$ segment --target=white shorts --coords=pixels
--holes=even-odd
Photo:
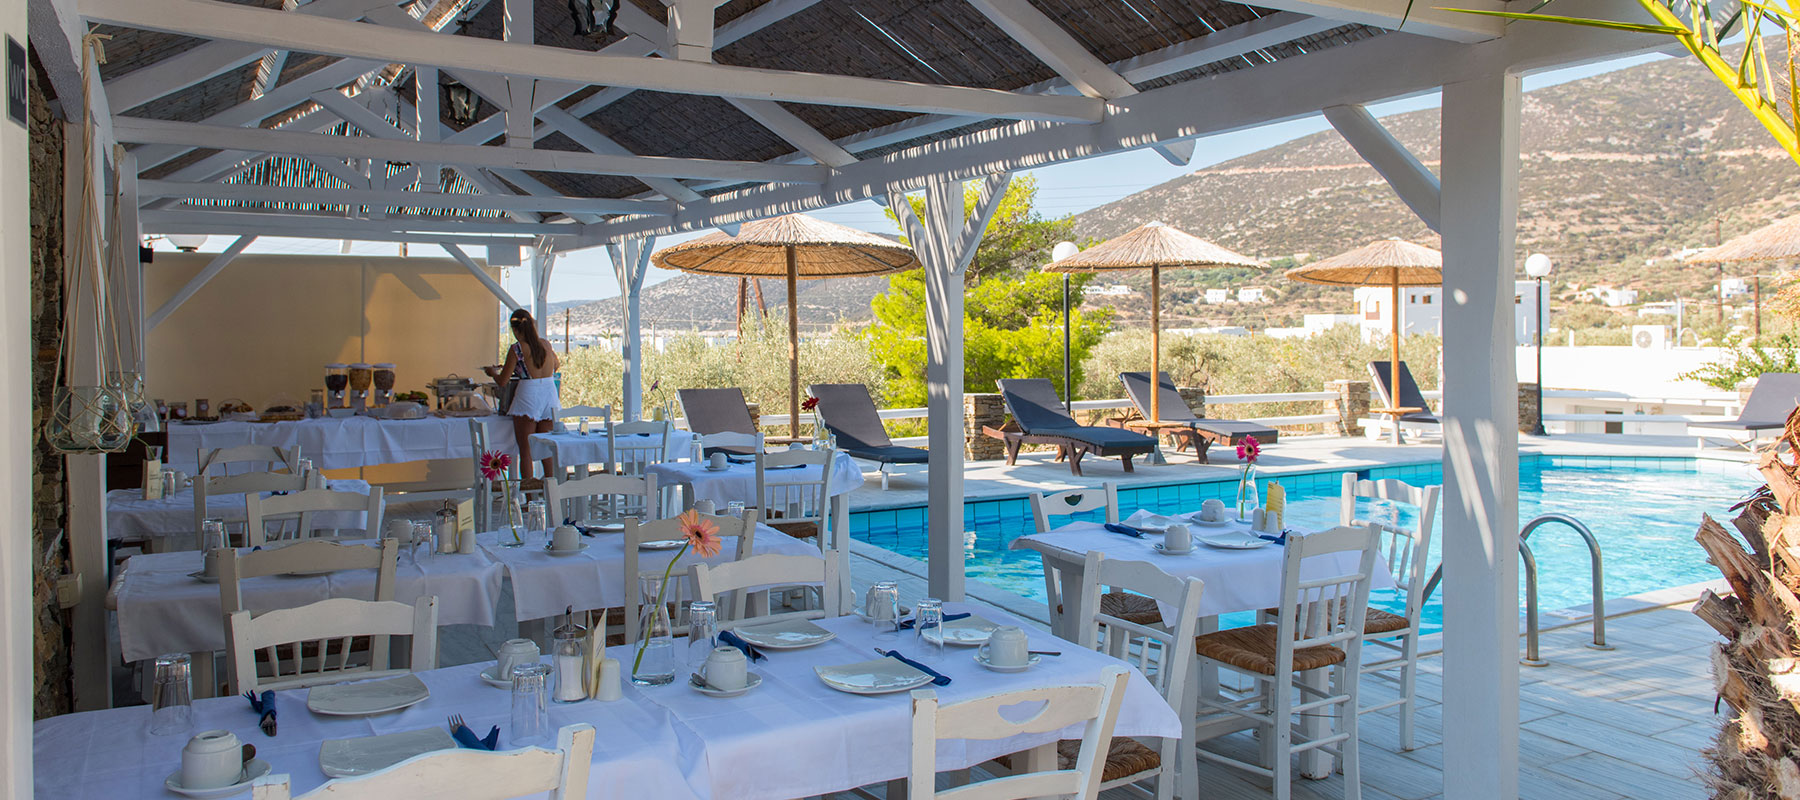
[[[507,411],[509,416],[526,418],[539,421],[556,419],[560,408],[559,399],[554,377],[527,379],[520,381],[516,389],[513,400]]]

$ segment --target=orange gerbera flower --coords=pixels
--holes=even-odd
[[[722,548],[722,542],[717,525],[712,520],[702,518],[696,510],[691,509],[678,517],[682,534],[686,537],[690,549],[703,557],[708,558],[718,555]]]

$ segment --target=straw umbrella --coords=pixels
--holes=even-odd
[[[1800,215],[1782,219],[1688,258],[1691,263],[1720,263],[1800,260]],[[1756,289],[1754,328],[1756,339],[1760,339],[1760,275],[1753,275]]]
[[[1159,222],[1153,221],[1116,238],[1045,266],[1047,272],[1078,273],[1147,268],[1151,271],[1151,305],[1152,337],[1151,376],[1153,390],[1160,372],[1160,271],[1166,267],[1211,268],[1228,267],[1268,268],[1266,264]],[[1160,392],[1152,390],[1151,395],[1151,424],[1160,422]]]
[[[1434,286],[1442,284],[1442,257],[1439,251],[1397,239],[1377,241],[1338,255],[1288,270],[1285,274],[1289,279],[1323,285],[1359,287],[1366,286],[1390,286],[1392,291],[1390,377],[1393,395],[1390,399],[1395,408],[1374,410],[1393,416],[1395,423],[1395,440],[1399,441],[1398,420],[1403,411],[1399,408],[1400,320],[1400,286]]]
[[[736,236],[718,232],[656,252],[651,259],[657,267],[699,274],[740,278],[782,277],[786,279],[789,350],[791,436],[800,439],[799,404],[797,280],[872,276],[899,272],[921,266],[912,248],[878,235],[800,214],[790,215],[742,223]]]

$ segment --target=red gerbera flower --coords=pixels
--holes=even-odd
[[[819,402],[819,398],[810,396],[801,403],[801,410],[810,412],[816,408]]]
[[[504,476],[512,465],[511,455],[498,450],[485,452],[481,457],[479,463],[480,472],[485,480],[497,480]]]
[[[1259,441],[1253,436],[1246,436],[1242,442],[1236,448],[1237,458],[1248,463],[1255,463],[1260,453]]]

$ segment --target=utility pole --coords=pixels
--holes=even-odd
[[[1716,321],[1722,325],[1724,319],[1723,314],[1725,300],[1723,290],[1723,262],[1718,262],[1717,267],[1717,283],[1716,287],[1718,300]],[[1715,216],[1715,247],[1722,245],[1722,231],[1721,218]]]
[[[1760,308],[1761,304],[1760,273],[1753,276],[1754,295],[1753,304],[1753,345],[1760,345],[1761,324]]]
[[[565,309],[565,328],[564,353],[569,354],[571,345],[570,342],[570,334],[572,309]]]

